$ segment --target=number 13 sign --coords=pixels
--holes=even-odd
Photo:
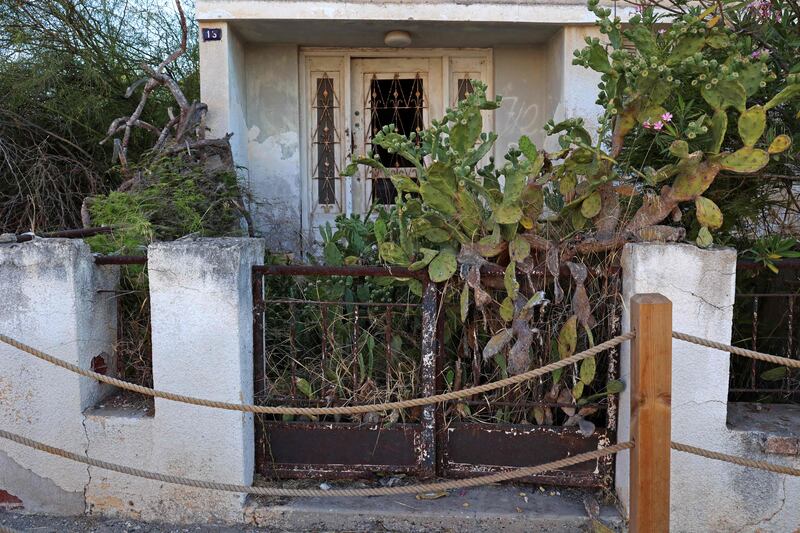
[[[220,41],[222,37],[222,32],[220,28],[203,28],[202,33],[203,41]]]

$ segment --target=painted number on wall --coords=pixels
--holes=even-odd
[[[202,33],[203,41],[220,41],[222,37],[222,32],[220,28],[203,28]]]

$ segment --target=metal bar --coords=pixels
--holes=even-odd
[[[762,270],[767,268],[760,262],[747,259],[739,259],[736,266],[737,270]],[[800,259],[793,258],[791,259],[785,259],[774,261],[775,266],[779,269],[800,269]]]
[[[397,307],[420,307],[420,304],[412,303],[375,302],[359,302],[337,301],[307,300],[297,299],[267,299],[262,302],[265,304],[272,304],[276,303],[281,304],[305,304],[328,305],[342,305],[366,307],[366,306],[377,307],[386,307],[390,308]]]
[[[752,343],[751,349],[754,351],[758,351],[757,344],[758,314],[759,296],[753,296],[752,329],[751,335]],[[755,390],[756,384],[756,360],[750,360],[750,367],[751,388]]]
[[[435,380],[436,376],[437,330],[438,292],[436,284],[429,280],[426,276],[423,286],[422,315],[421,370],[421,396],[431,396],[435,394],[436,390]],[[435,405],[428,405],[423,408],[422,415],[422,432],[418,452],[421,469],[429,475],[434,475],[436,464]]]
[[[121,256],[99,255],[94,258],[95,264],[100,265],[143,265],[147,264],[147,256]]]
[[[253,271],[251,275],[252,285],[253,325],[253,354],[254,370],[253,381],[254,401],[258,404],[266,399],[266,376],[264,346],[264,312],[259,310],[262,306],[263,295],[263,276]],[[268,445],[264,417],[257,414],[254,418],[255,458],[257,472],[265,472],[268,465]]]
[[[405,268],[397,267],[369,266],[362,266],[358,265],[334,267],[335,266],[311,265],[260,265],[253,267],[253,271],[268,275],[297,275],[346,276],[364,276],[410,278],[414,278],[422,280],[426,278],[426,272],[423,270],[412,272]]]

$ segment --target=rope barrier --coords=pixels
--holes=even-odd
[[[721,343],[679,332],[673,331],[672,334],[673,338],[687,342],[728,352],[737,355],[794,368],[800,368],[800,360],[786,358],[737,347]]]
[[[40,359],[80,375],[127,390],[146,395],[189,404],[221,409],[246,412],[287,415],[346,415],[386,411],[421,406],[459,399],[527,381],[573,364],[598,354],[634,337],[634,332],[628,332],[566,358],[518,375],[466,389],[431,396],[378,404],[344,407],[328,407],[310,408],[304,407],[264,406],[249,404],[238,404],[204,399],[157,390],[103,375],[67,362],[29,346],[7,336],[0,334],[0,341]]]
[[[707,458],[723,461],[742,466],[783,474],[794,476],[800,476],[800,469],[775,464],[763,461],[753,460],[703,449],[685,444],[674,442],[671,442],[671,448],[675,450]]]
[[[270,496],[303,497],[389,496],[443,491],[484,485],[531,476],[593,460],[634,447],[632,442],[621,443],[597,450],[530,467],[523,467],[474,478],[403,486],[372,488],[323,490],[319,489],[297,489],[270,487],[261,487],[205,481],[173,475],[161,474],[98,460],[47,445],[0,429],[0,437],[37,450],[91,466],[147,479],[205,489]]]

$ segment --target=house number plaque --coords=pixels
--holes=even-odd
[[[222,32],[220,28],[203,28],[202,33],[203,41],[220,41],[222,37]]]

